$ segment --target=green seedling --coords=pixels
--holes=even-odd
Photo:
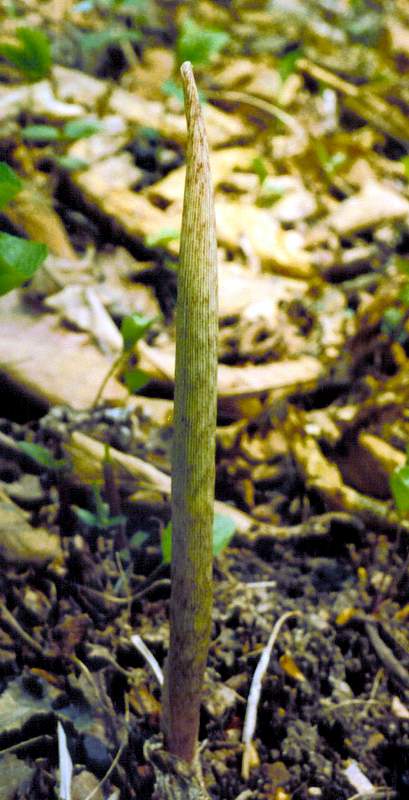
[[[52,62],[51,48],[50,43],[46,35],[40,30],[28,27],[22,27],[16,30],[16,38],[19,44],[4,43],[0,43],[0,55],[9,61],[13,66],[19,70],[26,79],[32,82],[38,81],[47,76],[50,70]]]
[[[404,258],[399,256],[395,256],[393,262],[394,265],[404,277],[404,281],[398,294],[397,300],[401,307],[390,306],[384,312],[381,325],[382,332],[394,340],[402,344],[406,344],[409,338],[409,334],[406,329],[406,325],[409,306],[409,259]]]
[[[213,546],[212,540],[214,505],[216,412],[217,408],[217,350],[218,328],[217,295],[217,252],[213,195],[208,148],[202,113],[191,65],[185,62],[181,67],[188,132],[185,188],[182,219],[176,319],[176,349],[173,450],[172,459],[172,535],[170,625],[170,643],[164,679],[162,703],[162,726],[167,750],[176,758],[185,762],[185,771],[194,773],[196,760],[200,713],[200,704],[211,630]]]
[[[277,67],[282,83],[284,83],[290,75],[294,73],[296,69],[298,60],[303,56],[303,52],[301,48],[297,48],[290,51],[280,58]]]
[[[7,204],[13,200],[16,195],[20,192],[23,187],[23,183],[14,171],[14,170],[10,168],[8,164],[4,162],[0,162],[0,209],[4,208]]]
[[[102,50],[112,45],[117,44],[122,45],[126,43],[139,43],[141,39],[141,32],[128,29],[124,27],[120,27],[115,25],[107,28],[101,31],[89,33],[84,33],[81,38],[81,43],[85,51]]]
[[[106,49],[115,45],[120,47],[127,62],[131,64],[135,63],[135,55],[131,44],[138,44],[143,36],[136,26],[141,25],[147,21],[149,8],[146,0],[84,0],[74,6],[74,10],[84,13],[100,12],[105,19],[105,26],[100,30],[82,33],[80,39],[80,43],[85,59],[100,57]],[[132,24],[130,28],[121,17],[131,18]]]
[[[265,160],[262,157],[258,156],[253,159],[251,164],[251,168],[253,172],[257,175],[259,182],[261,188],[264,182],[268,175],[268,171]]]
[[[30,241],[4,233],[0,233],[0,295],[3,295],[22,285],[31,278],[47,256],[47,249],[46,245]]]
[[[406,463],[402,466],[398,467],[392,474],[390,478],[390,487],[395,504],[399,514],[404,515],[408,514],[409,510],[409,454],[407,454]]]
[[[26,141],[43,142],[71,142],[83,138],[88,138],[101,130],[102,127],[100,121],[84,118],[68,121],[61,129],[51,125],[30,125],[24,128],[22,132],[23,139]]]
[[[30,442],[20,442],[19,447],[22,452],[40,466],[52,471],[57,472],[65,471],[68,465],[67,459],[56,459],[47,448],[41,446]]]
[[[93,493],[93,498],[94,512],[74,505],[74,510],[76,515],[80,521],[86,528],[88,532],[97,535],[103,534],[124,524],[125,518],[123,515],[111,516],[109,504],[103,500],[100,489],[97,485],[93,485],[92,489]]]
[[[161,247],[165,246],[171,242],[179,239],[180,235],[180,231],[175,229],[167,228],[161,228],[157,233],[146,236],[144,242],[145,245],[150,248],[157,247]]]
[[[67,474],[70,467],[70,462],[66,459],[56,459],[48,449],[34,443],[28,442],[19,442],[19,448],[24,454],[39,466],[53,476],[56,486],[59,498],[59,507],[58,520],[62,532],[69,534],[72,532],[71,527],[73,516],[69,501],[69,493],[67,490]]]
[[[226,46],[230,39],[230,35],[223,31],[204,28],[188,16],[183,22],[180,29],[176,44],[176,54],[178,65],[182,64],[185,61],[189,61],[195,66],[204,66],[210,63],[215,56]]]
[[[228,516],[220,514],[215,514],[213,524],[212,552],[214,557],[217,557],[229,544],[235,532],[236,528],[234,521]],[[172,525],[170,521],[162,532],[161,541],[161,546],[163,563],[167,564],[171,563],[172,551]]]
[[[52,125],[40,124],[35,124],[27,126],[22,130],[22,138],[27,142],[34,142],[39,145],[54,143],[59,144],[72,142],[81,138],[86,138],[91,136],[101,130],[101,125],[100,121],[81,118],[66,123],[62,129]],[[59,155],[53,154],[53,160],[62,168],[69,171],[82,169],[87,167],[87,163],[82,159],[77,158],[66,155]]]
[[[132,392],[138,391],[149,381],[149,377],[141,369],[125,369],[128,364],[131,357],[135,344],[144,336],[155,320],[157,318],[149,318],[137,313],[135,313],[124,318],[122,322],[120,331],[122,336],[123,346],[119,356],[115,360],[106,375],[97,393],[93,406],[96,407],[100,400],[108,380],[117,372],[124,370],[124,379],[128,389]]]
[[[322,141],[318,141],[315,146],[315,150],[320,164],[327,178],[333,178],[340,169],[345,163],[347,159],[347,154],[342,151],[337,151],[333,154],[329,153],[328,149]]]
[[[26,240],[0,231],[0,295],[3,295],[22,285],[33,276],[38,267],[42,264],[47,255],[47,247],[43,244]],[[23,183],[14,171],[4,162],[0,162],[0,210],[16,197],[23,187]]]
[[[409,180],[409,155],[407,155],[401,158],[401,162],[404,168],[404,171],[406,179]]]
[[[381,324],[381,332],[390,338],[402,344],[407,340],[407,334],[404,327],[405,319],[404,313],[401,309],[390,307],[384,311]]]

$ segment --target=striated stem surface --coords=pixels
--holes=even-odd
[[[170,617],[170,644],[163,696],[163,730],[168,751],[190,763],[194,762],[198,736],[201,693],[210,637],[212,601],[212,537],[215,467],[215,439],[217,392],[217,254],[213,197],[207,141],[201,109],[191,65],[186,61],[181,68],[183,82],[188,133],[187,150],[187,165],[182,222],[177,304],[174,433],[172,468],[172,549]]]

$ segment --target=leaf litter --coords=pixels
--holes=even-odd
[[[190,15],[180,3],[43,3],[33,0],[1,10],[6,46],[0,68],[0,134],[4,162],[15,170],[24,187],[3,210],[2,229],[48,245],[49,256],[28,286],[1,299],[0,358],[2,377],[0,551],[2,561],[0,635],[0,797],[47,798],[61,794],[56,731],[63,727],[73,767],[72,797],[152,797],[154,775],[144,756],[144,742],[159,730],[159,683],[144,659],[163,667],[168,645],[169,570],[162,557],[162,537],[169,519],[175,289],[184,170],[185,123],[177,85],[177,62],[188,48],[197,72],[211,147],[219,246],[220,296],[216,513],[232,518],[236,532],[229,545],[214,558],[215,606],[201,730],[205,782],[212,799],[348,800],[360,796],[406,799],[409,778],[408,678],[409,672],[406,452],[408,443],[408,237],[407,106],[408,18],[405,3],[325,2],[198,4]],[[121,372],[113,373],[96,408],[93,401],[121,348],[121,322],[133,313],[156,320],[132,351],[130,368],[142,370],[149,382],[132,396]],[[47,31],[54,59],[23,52],[22,25]],[[60,471],[17,448],[19,441],[36,444],[67,465]],[[256,704],[246,711],[262,656],[267,663]],[[246,713],[256,721],[243,747]],[[286,619],[269,654],[272,632]]]

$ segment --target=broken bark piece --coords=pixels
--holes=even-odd
[[[19,300],[18,292],[13,292],[0,300],[0,357],[1,371],[21,392],[34,397],[44,405],[67,405],[77,410],[90,408],[95,398],[96,387],[100,386],[111,365],[111,360],[105,357],[91,341],[89,335],[71,331],[59,325],[55,315],[51,314],[36,315],[27,310]],[[118,404],[126,401],[129,396],[127,389],[115,379],[111,378],[104,391],[104,400],[108,403]]]

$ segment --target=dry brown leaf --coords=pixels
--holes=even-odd
[[[5,492],[0,488],[0,554],[6,561],[22,565],[33,564],[39,565],[53,562],[62,563],[63,555],[59,538],[56,534],[52,534],[43,528],[33,528],[27,520],[25,515],[17,505],[13,503]]]
[[[402,219],[409,216],[409,202],[403,195],[379,182],[369,181],[363,187],[361,191],[341,202],[336,210],[329,216],[327,223],[341,236],[347,236],[358,231],[375,227],[386,222]]]
[[[93,405],[96,394],[111,365],[111,361],[104,357],[95,345],[91,343],[88,335],[67,330],[59,325],[55,315],[47,314],[36,315],[31,313],[19,302],[19,293],[13,292],[0,300],[0,361],[2,373],[23,391],[46,405],[67,405],[75,409],[86,409]],[[125,387],[115,379],[110,379],[103,394],[105,402],[117,404],[126,401],[129,395]]]

